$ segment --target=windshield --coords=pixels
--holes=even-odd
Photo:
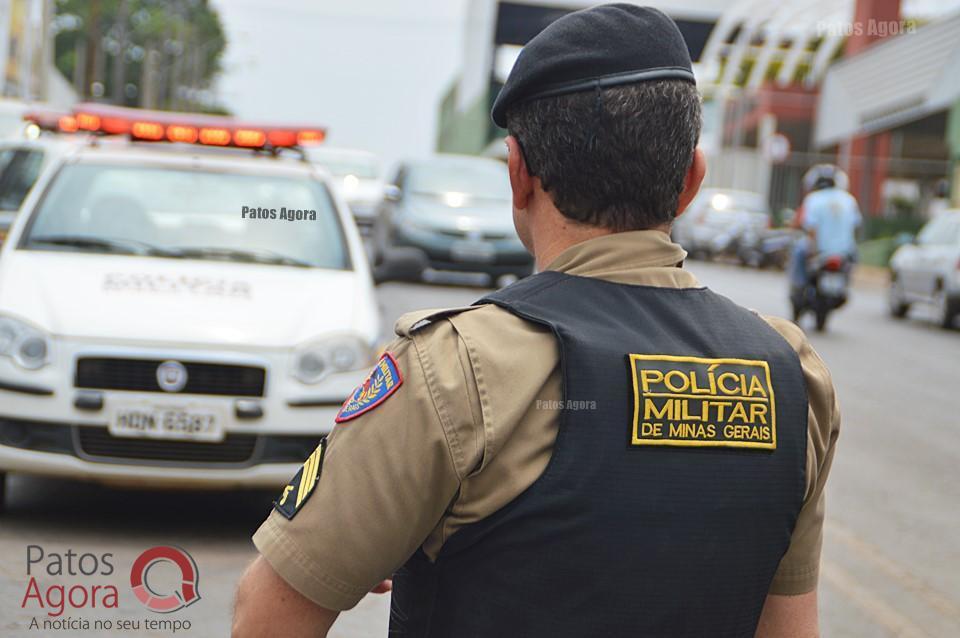
[[[373,158],[325,155],[321,153],[308,153],[308,159],[321,166],[333,175],[339,177],[350,175],[363,179],[376,179],[379,174],[378,162]]]
[[[325,188],[313,179],[163,168],[90,164],[75,164],[63,168],[31,219],[20,246],[27,249],[150,255],[161,257],[237,261],[342,269],[350,265],[337,214]]]
[[[451,160],[453,161],[413,163],[407,169],[402,188],[406,191],[420,194],[441,195],[449,193],[461,193],[478,198],[509,200],[511,196],[506,166],[496,160]]]

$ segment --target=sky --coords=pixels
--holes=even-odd
[[[461,68],[467,0],[211,0],[221,15],[228,39],[223,73],[217,85],[220,102],[239,117],[263,121],[328,127],[329,145],[374,151],[383,157],[386,169],[400,159],[425,155],[434,150],[439,104]],[[905,15],[943,14],[960,9],[960,0],[903,0]],[[836,0],[801,0],[822,10]],[[722,0],[703,0],[704,5],[724,4]],[[735,5],[749,0],[729,0],[728,4]],[[675,3],[697,5],[697,0]]]
[[[212,0],[220,14],[228,39],[223,73],[216,87],[221,103],[239,117],[268,122],[327,126],[330,146],[366,149],[380,154],[387,166],[405,157],[426,155],[433,150],[440,100],[457,75],[462,57],[466,0]]]

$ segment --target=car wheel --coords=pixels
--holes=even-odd
[[[0,515],[5,514],[6,506],[6,473],[0,472]]]
[[[793,323],[799,325],[802,318],[803,313],[803,309],[798,305],[796,303],[792,303],[792,313]]]
[[[384,221],[378,220],[373,227],[371,232],[372,256],[372,261],[374,265],[381,265],[384,256],[392,246],[388,224]]]
[[[935,314],[937,322],[943,329],[952,329],[954,322],[959,310],[956,301],[949,298],[945,289],[941,285],[940,289],[937,293],[934,299]]]
[[[823,332],[826,330],[827,320],[829,315],[829,311],[824,303],[817,307],[815,315],[815,327],[817,332]]]
[[[890,315],[895,318],[903,318],[909,313],[910,304],[904,301],[904,293],[902,283],[894,272],[888,294]]]

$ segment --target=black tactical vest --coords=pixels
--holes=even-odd
[[[482,299],[477,304],[494,303],[523,318],[550,327],[559,341],[564,394],[557,440],[547,469],[531,487],[496,513],[451,535],[433,564],[419,550],[394,577],[390,635],[438,638],[687,637],[696,638],[753,637],[771,580],[789,543],[804,497],[808,403],[800,363],[792,347],[762,319],[707,289],[673,289],[620,284],[546,271]]]

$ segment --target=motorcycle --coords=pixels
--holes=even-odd
[[[773,267],[782,270],[787,266],[794,243],[797,239],[798,232],[790,229],[749,229],[741,236],[737,250],[737,255],[742,265],[757,268]]]
[[[812,312],[815,316],[816,331],[824,331],[830,313],[844,305],[848,298],[852,262],[848,257],[837,255],[828,256],[812,256],[808,262],[808,279],[806,285],[801,288],[796,288],[791,291],[791,299],[794,322],[798,323],[805,312]]]

